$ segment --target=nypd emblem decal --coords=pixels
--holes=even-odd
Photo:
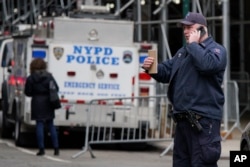
[[[132,52],[130,51],[124,51],[123,56],[123,61],[127,64],[131,63],[132,61]]]
[[[57,60],[59,60],[62,56],[64,52],[64,48],[60,47],[54,47],[53,50],[54,55]]]

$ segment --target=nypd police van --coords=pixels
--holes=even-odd
[[[25,96],[23,92],[25,80],[29,73],[29,65],[33,58],[42,58],[47,62],[48,68],[55,78],[60,88],[59,94],[63,108],[56,110],[55,124],[58,128],[63,130],[66,135],[66,129],[84,129],[88,120],[87,111],[91,100],[98,99],[119,98],[142,96],[150,96],[155,95],[156,91],[155,81],[148,75],[141,70],[140,65],[147,54],[147,50],[152,48],[152,46],[144,43],[133,43],[133,36],[134,24],[132,21],[110,20],[84,18],[60,17],[56,17],[49,20],[40,20],[33,34],[15,36],[13,40],[14,53],[8,79],[6,81],[7,85],[5,89],[4,112],[3,137],[14,135],[15,139],[17,145],[22,145],[25,141],[24,134],[34,129],[35,122],[31,120],[31,116],[30,105],[31,99]],[[153,113],[151,118],[149,118],[151,129],[158,125],[156,118]],[[115,128],[122,128],[122,119],[117,118],[112,125]],[[131,115],[131,119],[136,119],[140,122],[140,116]],[[148,105],[155,106],[156,101],[150,101]],[[139,107],[137,102],[133,100],[132,105]],[[138,123],[129,126],[137,127]],[[117,110],[124,107],[120,105]]]

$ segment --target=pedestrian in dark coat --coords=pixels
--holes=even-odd
[[[51,73],[50,73],[46,70],[47,66],[45,61],[41,58],[37,58],[32,61],[30,65],[30,74],[27,78],[25,86],[25,94],[30,97],[32,98],[31,101],[31,119],[36,121],[36,131],[37,139],[39,150],[37,154],[38,155],[43,155],[45,154],[44,147],[44,126],[47,125],[50,131],[53,147],[54,145],[54,155],[59,155],[59,149],[58,138],[55,126],[53,121],[55,117],[55,111],[53,107],[51,106],[49,98],[49,84],[51,80],[53,80],[55,84],[57,90],[59,90],[59,88],[54,78]]]

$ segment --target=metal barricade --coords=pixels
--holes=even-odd
[[[237,82],[239,90],[239,102],[240,112],[240,116],[242,116],[245,112],[250,110],[250,78],[248,72],[243,71],[241,72],[231,72],[231,78]]]
[[[90,145],[95,144],[129,143],[142,143],[166,141],[173,141],[173,122],[171,118],[168,113],[168,101],[166,95],[159,95],[157,96],[138,97],[120,98],[96,99],[91,101],[88,108],[88,118],[86,130],[85,135],[85,143],[83,149],[71,158],[75,158],[87,151],[89,151],[93,159],[95,157],[92,152]],[[173,144],[171,144],[164,152],[164,154],[171,148]]]
[[[238,128],[241,133],[242,131],[240,123],[239,102],[239,92],[238,85],[236,81],[228,81],[228,102],[229,108],[228,106],[228,111],[223,111],[226,112],[227,112],[227,123],[233,122],[233,125],[231,127],[223,137],[223,138],[221,139],[226,140],[228,136],[232,133],[235,128]]]

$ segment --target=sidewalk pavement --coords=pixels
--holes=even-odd
[[[232,138],[234,139],[230,139],[224,140],[221,142],[222,146],[221,158],[224,158],[229,159],[230,157],[230,151],[239,151],[240,149],[240,139],[236,138],[237,139]]]
[[[240,129],[236,128],[228,135],[228,136],[226,140],[222,140],[221,145],[222,143],[222,148],[221,157],[224,158],[228,158],[229,160],[230,156],[230,151],[240,151],[240,143],[242,132]],[[241,121],[241,129],[245,129],[243,127],[247,126],[246,125],[249,121],[249,119],[245,119]],[[222,131],[221,133],[222,137],[228,132]]]
[[[221,158],[225,159],[229,159],[230,157],[230,151],[240,151],[240,137],[237,133],[236,137],[234,134],[234,137],[224,140],[221,141]],[[168,155],[170,154],[171,156],[173,149],[173,142],[167,141],[168,142],[157,143],[157,145],[163,149],[164,149],[161,153],[160,157],[161,156]]]

